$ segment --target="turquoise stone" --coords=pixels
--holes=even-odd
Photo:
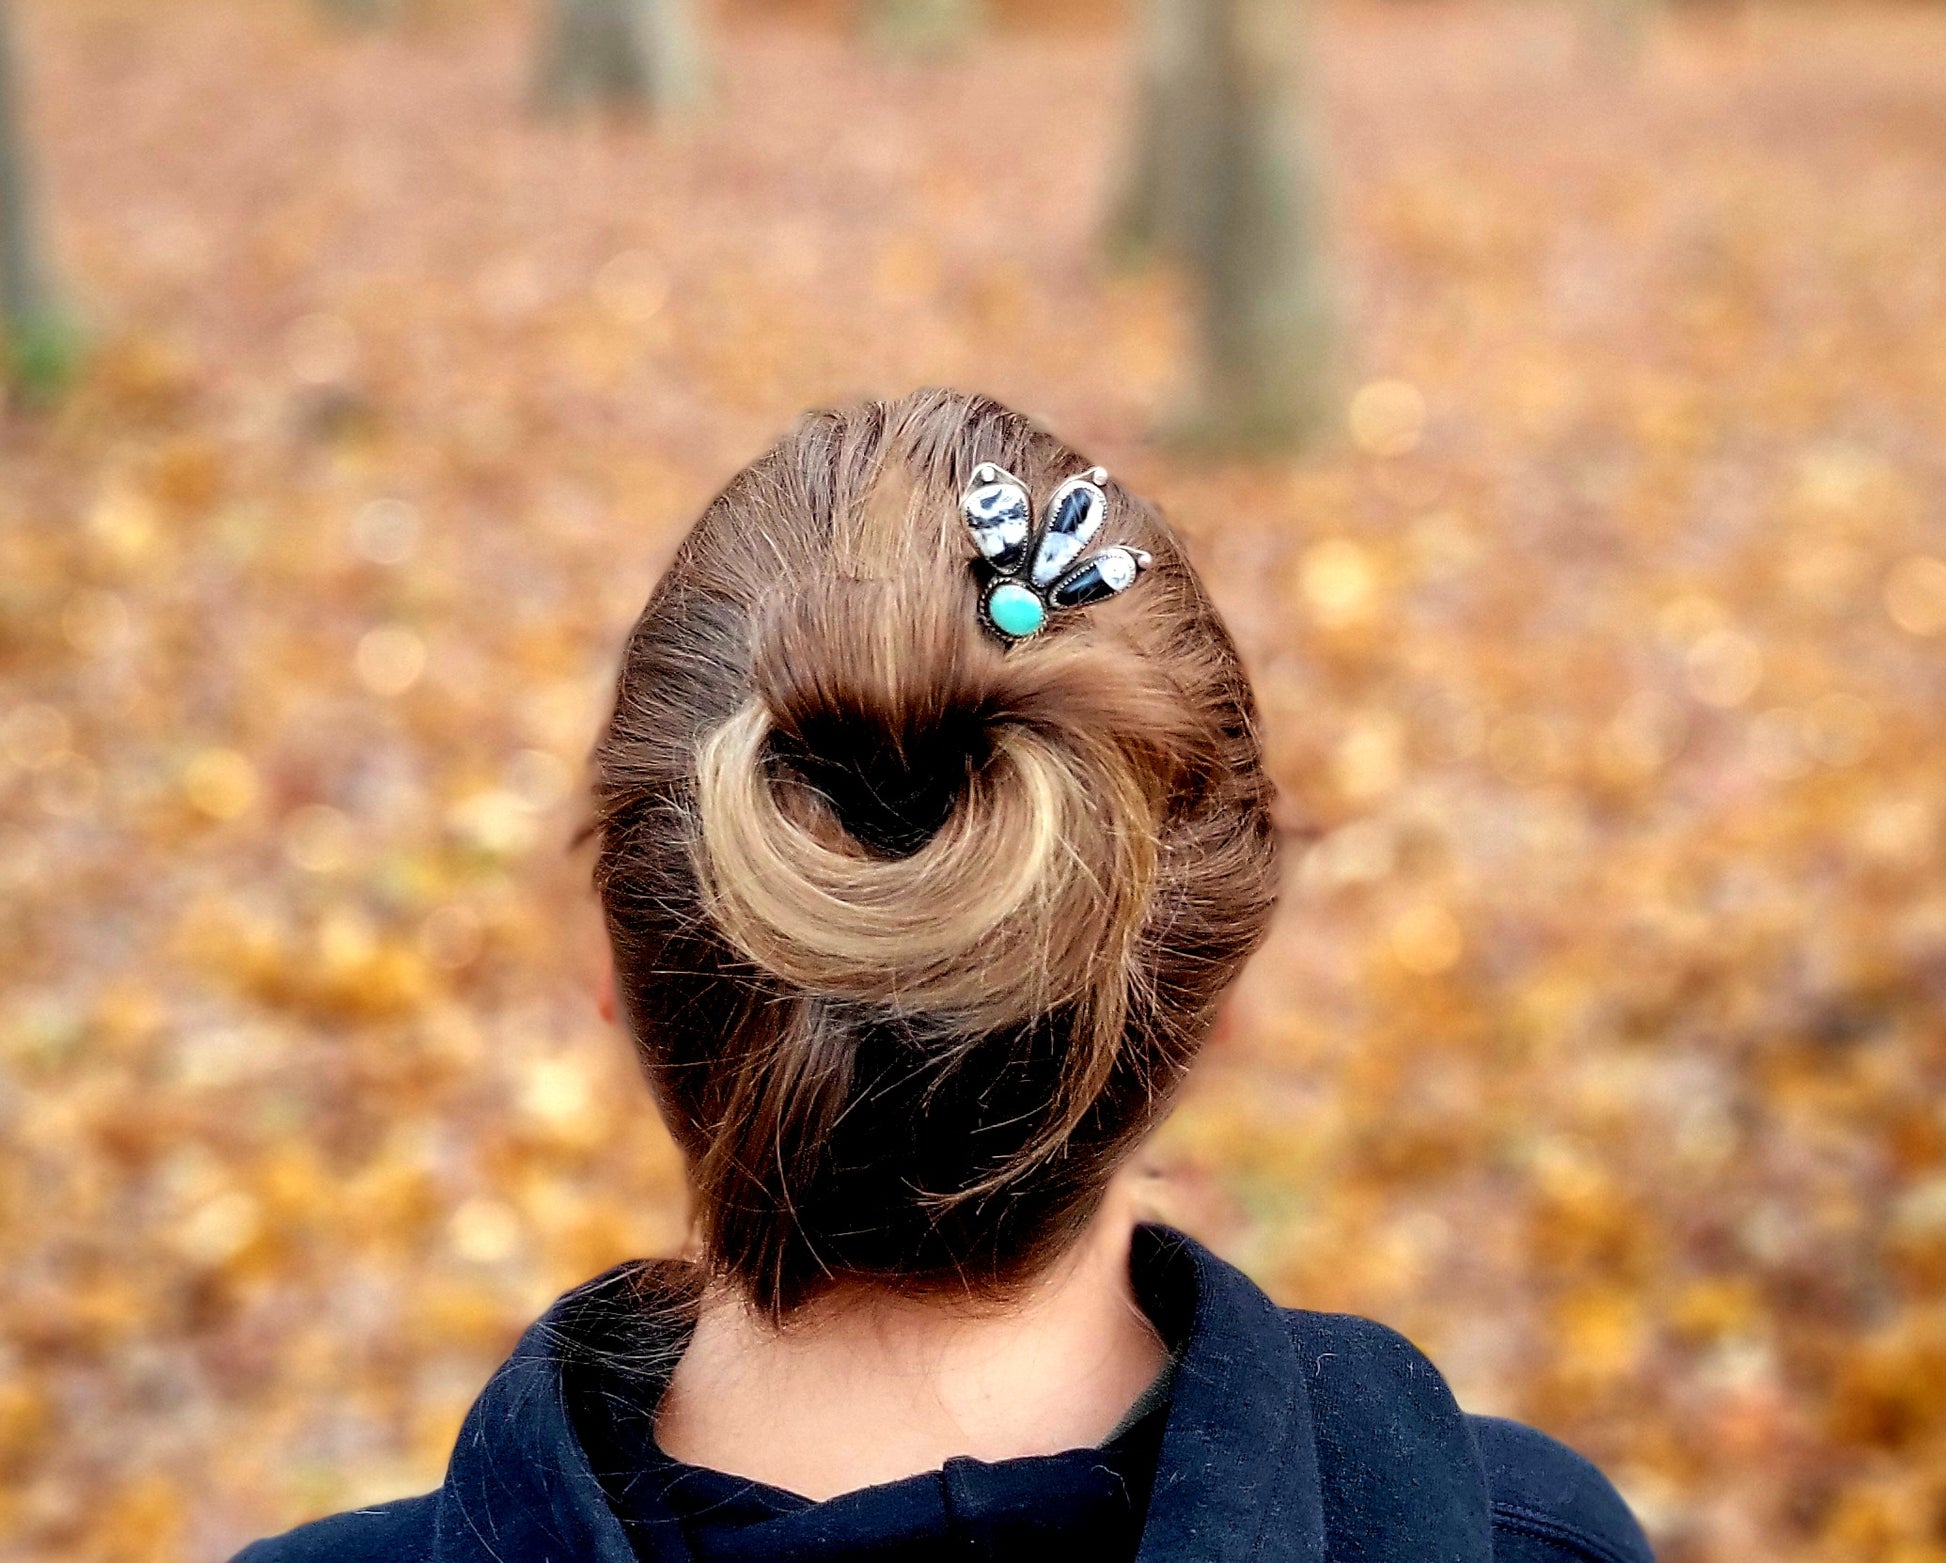
[[[1038,595],[1016,583],[1008,582],[996,587],[988,598],[987,609],[993,624],[1005,634],[1018,639],[1031,636],[1041,628],[1046,616],[1045,607]]]

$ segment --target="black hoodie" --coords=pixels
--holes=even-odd
[[[1520,1423],[1464,1415],[1429,1361],[1398,1334],[1361,1318],[1279,1309],[1250,1280],[1180,1233],[1149,1226],[1137,1230],[1130,1266],[1138,1298],[1177,1357],[1169,1402],[1100,1449],[998,1462],[951,1460],[942,1470],[818,1502],[670,1460],[649,1436],[655,1400],[684,1344],[679,1312],[642,1302],[686,1291],[685,1268],[671,1261],[624,1266],[567,1295],[530,1329],[471,1409],[438,1492],[327,1518],[245,1548],[234,1563],[831,1563],[847,1560],[1148,1563],[1652,1563],[1652,1552],[1628,1509],[1595,1466]]]

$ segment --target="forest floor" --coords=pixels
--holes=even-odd
[[[1210,464],[1160,444],[1194,347],[1179,289],[1103,267],[1097,241],[1126,133],[1128,57],[1112,32],[1001,33],[964,64],[896,65],[829,31],[745,17],[718,40],[715,108],[681,127],[539,124],[527,113],[528,27],[504,7],[447,5],[425,26],[333,37],[295,0],[25,0],[22,47],[61,269],[97,345],[88,375],[60,409],[0,423],[0,1540],[4,1558],[189,1563],[311,1514],[432,1486],[465,1408],[518,1329],[556,1293],[621,1257],[681,1242],[679,1173],[618,1041],[593,1013],[598,934],[568,837],[619,641],[686,520],[803,405],[947,381],[1000,394],[1161,500],[1189,539],[1257,677],[1289,841],[1286,905],[1189,1102],[1163,1136],[1175,1211],[1290,1301],[1375,1314],[1430,1349],[1469,1406],[1531,1418],[1610,1468],[1673,1563],[1946,1560],[1946,105],[1946,11],[1870,5],[1687,12],[1652,30],[1634,69],[1589,65],[1565,13],[1543,5],[1333,7],[1317,40],[1333,266],[1345,314],[1344,431],[1305,459]]]

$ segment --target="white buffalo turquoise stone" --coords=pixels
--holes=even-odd
[[[987,601],[988,615],[996,627],[1009,637],[1020,638],[1031,636],[1041,628],[1046,616],[1045,607],[1038,595],[1019,584],[1008,582],[995,587]]]
[[[1000,482],[975,490],[967,497],[964,507],[969,526],[983,555],[991,560],[1020,548],[1026,541],[1030,526],[1028,503],[1024,490],[1010,483]]]
[[[1054,585],[1048,594],[1054,607],[1063,609],[1089,605],[1112,597],[1132,584],[1147,561],[1147,556],[1124,546],[1109,547],[1077,567]]]
[[[981,463],[974,472],[972,485],[962,498],[962,512],[980,554],[1003,571],[1012,571],[1023,556],[1031,528],[1031,505],[1026,489],[1009,473],[993,463]]]
[[[1102,578],[1111,590],[1118,592],[1132,584],[1138,572],[1136,561],[1129,550],[1119,547],[1104,551],[1099,562]]]
[[[1105,514],[1105,495],[1093,482],[1086,478],[1069,479],[1058,489],[1049,504],[1045,532],[1038,547],[1032,570],[1032,579],[1037,586],[1045,586],[1065,570],[1099,530]]]

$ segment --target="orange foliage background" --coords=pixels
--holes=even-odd
[[[1432,1350],[1470,1406],[1536,1420],[1610,1468],[1672,1559],[1938,1563],[1946,1547],[1946,127],[1946,14],[1936,9],[1682,11],[1657,24],[1636,72],[1590,68],[1565,10],[1339,4],[1318,28],[1334,259],[1349,328],[1344,430],[1305,459],[1209,465],[1157,444],[1194,343],[1179,288],[1103,269],[1096,240],[1124,137],[1128,40],[1101,7],[1066,27],[1001,31],[971,61],[919,67],[872,58],[820,13],[741,6],[718,31],[715,110],[679,127],[538,123],[526,113],[530,19],[510,4],[434,5],[417,25],[334,36],[297,0],[25,0],[21,31],[58,251],[96,352],[64,406],[0,426],[0,1549],[8,1558],[147,1563],[207,1558],[313,1513],[432,1486],[465,1406],[525,1320],[607,1262],[681,1241],[679,1173],[618,1041],[592,1013],[597,933],[568,837],[617,642],[688,516],[804,404],[943,381],[987,388],[1037,414],[1170,508],[1198,554],[1257,675],[1290,837],[1287,906],[1165,1148],[1181,1216],[1291,1301],[1377,1314]]]

